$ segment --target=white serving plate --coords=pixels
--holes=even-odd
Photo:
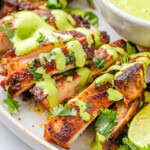
[[[46,112],[45,112],[41,115],[40,115],[33,111],[34,104],[29,102],[22,102],[20,97],[20,103],[21,105],[20,110],[18,115],[11,116],[7,110],[7,106],[2,103],[3,100],[6,96],[6,91],[5,93],[1,87],[0,89],[0,121],[5,124],[5,126],[9,128],[10,130],[27,144],[31,146],[33,148],[37,150],[62,150],[64,149],[60,147],[53,143],[49,143],[44,140],[43,135],[44,131],[44,127],[40,127],[41,125],[46,123],[46,119],[45,118]],[[90,126],[71,146],[71,150],[90,150],[89,145],[92,140],[93,140],[94,135],[94,131],[93,131]],[[99,25],[99,30],[103,31],[107,31],[111,38],[111,41],[116,41],[114,40],[120,39],[120,36],[106,23],[102,17],[100,12],[96,11],[95,12],[99,17],[100,27]],[[78,8],[86,9],[87,11],[88,6],[85,0],[74,0],[71,4],[71,6]],[[0,78],[2,81],[2,75]],[[19,121],[18,118],[22,118]]]

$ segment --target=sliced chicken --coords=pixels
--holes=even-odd
[[[60,102],[60,103],[64,103],[68,101],[67,100],[79,92],[78,89],[80,83],[81,77],[82,76],[77,75],[76,71],[75,71],[67,76],[73,76],[72,82],[70,83],[66,81],[67,77],[58,78],[60,79],[58,81],[56,78],[56,87],[58,91],[58,98]],[[101,48],[101,49],[95,51],[95,53],[94,57],[101,58],[106,61],[103,68],[101,69],[96,68],[93,64],[90,65],[89,63],[88,68],[90,70],[90,74],[87,81],[87,85],[92,83],[95,78],[101,74],[101,72],[105,71],[109,66],[113,64],[117,61],[121,61],[123,59],[123,55],[120,54],[117,60],[114,61],[113,57],[108,54],[105,50],[106,49]],[[31,91],[31,92],[34,96],[34,99],[39,103],[43,105],[45,109],[49,110],[50,108],[50,107],[49,103],[47,99],[47,94],[45,97],[43,90],[35,86]],[[124,45],[124,41],[121,40],[116,42],[110,44],[110,45],[118,47]]]
[[[46,21],[49,25],[53,26],[57,31],[58,29],[56,23],[55,17],[51,12],[50,10],[46,9],[39,9],[32,11],[34,12],[38,15],[42,17],[47,17]],[[6,34],[0,31],[0,43],[1,47],[0,48],[0,52],[5,52],[10,49],[14,47],[13,46],[9,40]],[[76,24],[75,25],[74,27],[76,28],[77,27],[83,27],[90,28],[90,26],[86,20],[80,16],[72,15],[71,16],[74,20]],[[4,26],[3,25],[7,22],[11,25],[11,27],[14,31],[14,27],[13,25],[14,19],[12,18],[11,20],[7,20],[7,21],[5,19],[1,19],[0,21],[0,25]],[[8,44],[5,43],[8,42]],[[63,19],[62,17],[61,19]]]
[[[15,71],[17,69],[21,67],[25,64],[34,59],[38,58],[39,54],[42,53],[47,53],[51,51],[55,47],[53,43],[49,42],[46,39],[42,46],[40,46],[36,49],[29,53],[22,56],[16,56],[15,53],[15,49],[14,51],[12,50],[8,51],[1,59],[1,62],[5,73],[9,74],[8,75]],[[77,31],[65,31],[63,32],[58,32],[58,43],[56,44],[56,43],[54,44],[58,47],[61,47],[65,45],[67,43],[60,37],[59,36],[64,35],[70,35],[73,37],[68,42],[73,40],[75,39],[79,40],[87,36]],[[106,32],[102,32],[99,34],[100,38],[100,42],[103,44],[105,44],[109,42],[109,38]],[[95,44],[91,45],[95,48],[97,45]],[[90,55],[92,56],[93,55],[89,53],[89,55]],[[93,37],[94,39],[94,36]]]
[[[141,56],[136,57],[131,59],[129,63],[124,65],[123,66],[120,72],[118,72],[116,78],[114,80],[114,85],[117,90],[124,95],[124,98],[125,104],[129,104],[131,101],[141,96],[144,89],[145,79],[146,81],[145,73],[147,68],[150,64],[150,60],[148,56],[144,53],[140,53]],[[145,55],[144,57],[142,56]]]
[[[44,135],[46,140],[49,141],[53,140],[62,147],[69,148],[70,144],[84,131],[87,127],[100,113],[100,108],[107,109],[113,102],[110,101],[109,102],[107,92],[106,94],[107,89],[112,87],[112,84],[110,83],[105,83],[99,86],[96,86],[94,82],[91,86],[90,86],[84,91],[74,98],[75,99],[79,100],[84,103],[87,104],[92,104],[92,107],[84,111],[89,114],[90,118],[89,121],[85,121],[81,119],[80,113],[80,109],[72,99],[69,103],[70,107],[75,109],[77,113],[76,116],[56,117],[50,120],[46,126],[45,127],[45,135]],[[113,75],[109,74],[101,76],[101,78],[107,77],[110,76],[113,80]]]
[[[102,141],[103,150],[112,150],[113,146],[114,148],[114,150],[118,149],[117,143],[116,142],[118,137],[125,127],[130,120],[134,117],[138,110],[140,102],[139,100],[135,100],[129,107],[125,105],[123,101],[121,101],[116,103],[117,105],[118,123],[114,128],[108,138],[103,142]]]
[[[6,78],[1,82],[1,85],[4,89],[8,84],[9,86],[8,90],[10,94],[13,98],[19,95],[26,90],[30,88],[34,85],[34,81],[33,76],[32,74],[28,72],[28,68],[30,68],[28,65],[27,63],[23,68],[19,69],[11,74],[11,75]],[[61,71],[56,70],[56,65],[55,61],[51,60],[53,61],[49,62],[47,61],[46,65],[42,66],[47,70],[45,71],[51,75],[57,74],[65,71],[68,70],[75,68],[74,64],[71,64],[67,65],[65,69]],[[95,55],[93,54],[95,53],[93,48],[94,47],[88,48],[88,44],[86,40],[86,38],[83,38],[80,42],[84,50],[87,55],[87,61],[86,65],[93,63],[91,60],[92,56],[93,55],[89,56],[88,53]],[[110,56],[111,60],[110,62],[108,61],[110,64],[114,63],[112,54],[106,53],[104,51],[105,56],[104,57],[108,55],[108,59]],[[66,57],[68,57],[67,46],[65,46],[61,48],[64,53]],[[40,60],[39,59],[35,59],[35,67],[37,67],[37,68],[41,66],[40,64]],[[98,51],[101,52],[101,50],[103,51],[104,48],[102,46],[102,50],[101,48],[97,51],[95,52],[97,53],[96,55],[98,56]],[[119,58],[120,53],[115,52],[115,54],[117,54],[118,59],[114,61],[117,61]],[[122,41],[118,42],[119,44],[124,45],[124,41],[120,40]],[[106,49],[105,50],[106,52]]]

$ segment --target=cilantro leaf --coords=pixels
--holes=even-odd
[[[124,145],[121,145],[119,149],[119,150],[139,150],[134,146],[135,145],[131,143],[127,137],[126,137],[122,139],[122,141]],[[125,148],[126,148],[127,149],[125,149]]]
[[[14,115],[15,111],[18,111],[19,113],[19,109],[20,105],[19,102],[11,98],[11,97],[8,91],[8,86],[7,88],[7,98],[3,99],[3,103],[8,105],[8,109],[11,115]]]
[[[35,81],[36,82],[40,81],[41,78],[42,80],[43,75],[39,73],[36,72],[37,68],[27,68],[27,69],[29,73],[30,71],[31,75],[32,73]]]
[[[89,109],[93,107],[93,104],[91,102],[90,104],[86,104],[87,109]]]
[[[97,27],[98,27],[98,18],[94,13],[90,11],[86,11],[84,15],[85,19],[87,19],[88,23]]]
[[[102,110],[104,109],[101,109],[101,113],[98,118],[95,124],[96,130],[98,132],[102,135],[106,137],[110,134],[113,128],[117,123],[117,119],[116,115],[117,117],[117,112],[114,112],[108,109]]]
[[[66,58],[66,65],[70,64],[69,63],[73,64],[74,63],[76,59],[74,55],[74,52],[70,52],[72,53]]]
[[[93,60],[94,66],[99,69],[102,69],[106,63],[106,60],[102,59],[103,58],[94,57]]]
[[[76,112],[74,108],[72,109],[70,105],[66,104],[65,105],[64,107],[62,104],[59,104],[59,106],[54,107],[52,111],[51,110],[51,114],[52,114],[56,117],[69,116],[76,116]]]
[[[136,54],[137,53],[136,48],[134,45],[128,42],[126,42],[127,51],[128,55],[129,56],[133,54]]]
[[[130,150],[130,148],[126,145],[121,145],[118,150]]]
[[[39,33],[39,39],[38,37],[37,41],[39,44],[39,46],[43,44],[45,36],[41,33]]]
[[[39,73],[35,72],[37,71],[37,68],[34,66],[35,62],[36,61],[32,61],[28,63],[28,64],[30,68],[27,68],[27,71],[32,74],[33,74],[34,79],[36,82],[40,81],[41,78],[42,80],[43,75]]]
[[[95,6],[93,0],[87,0],[87,1],[89,5],[92,9],[95,9]]]
[[[5,23],[4,27],[2,26],[0,26],[0,30],[4,32],[12,42],[12,38],[14,37],[14,32],[11,28],[8,22],[6,23]]]
[[[122,65],[128,63],[129,62],[129,58],[127,54],[126,57],[125,55],[121,63]]]
[[[47,0],[49,1],[45,2],[45,4],[49,9],[53,9],[66,8],[67,6],[67,0]]]

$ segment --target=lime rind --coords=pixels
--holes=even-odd
[[[141,110],[133,119],[131,122],[128,133],[128,137],[131,142],[140,149],[144,149],[143,148],[148,146],[149,143],[150,145],[150,104],[149,104]]]

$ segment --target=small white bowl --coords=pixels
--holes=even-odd
[[[150,47],[150,21],[146,21],[142,19],[135,17],[121,10],[114,5],[110,2],[107,0],[94,0],[95,6],[99,9],[100,9],[103,16],[108,23],[112,26],[114,30],[122,36],[129,40],[130,41],[136,44],[146,47]]]

